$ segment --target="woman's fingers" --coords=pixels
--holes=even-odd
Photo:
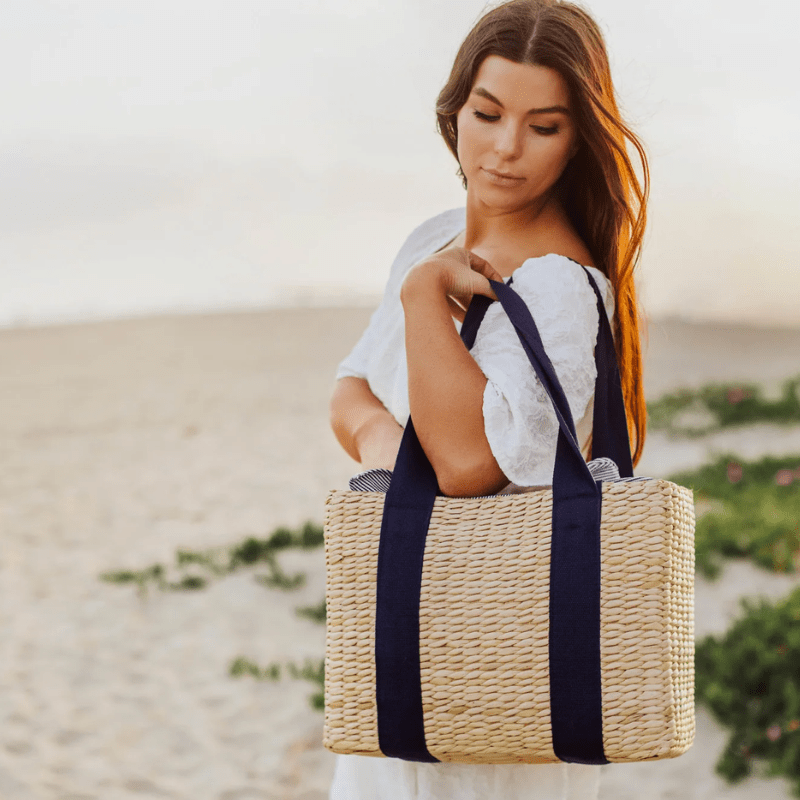
[[[464,248],[455,248],[447,253],[449,264],[447,271],[447,302],[453,316],[457,319],[462,320],[466,309],[469,305],[474,294],[480,294],[496,300],[496,296],[488,280],[503,281],[502,276],[483,258]],[[455,259],[455,264],[451,259]]]
[[[481,270],[476,269],[472,271],[471,279],[472,289],[472,293],[475,293],[487,296],[494,300],[497,300],[496,295],[489,282],[489,279],[496,280],[492,275],[497,273],[487,263],[485,268],[491,271],[489,275],[484,274]],[[502,277],[496,278],[502,281]]]
[[[446,299],[451,312],[451,316],[463,323],[466,314],[465,310],[458,302],[448,295]]]
[[[468,307],[474,294],[479,294],[484,295],[496,300],[496,296],[487,278],[479,273],[475,271],[460,270],[453,278],[448,293],[451,297],[459,302],[463,308]]]
[[[470,267],[475,271],[483,275],[488,279],[501,282],[504,280],[498,271],[487,261],[473,252],[469,251]]]

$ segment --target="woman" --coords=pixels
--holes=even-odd
[[[552,483],[558,427],[553,409],[499,303],[490,305],[471,352],[464,347],[453,319],[461,321],[474,293],[495,298],[488,280],[512,280],[515,290],[529,306],[568,400],[585,457],[590,458],[595,367],[593,356],[599,322],[595,296],[580,265],[586,265],[600,288],[615,339],[635,465],[642,454],[646,421],[642,384],[639,315],[633,277],[646,221],[647,163],[640,143],[619,117],[602,34],[585,10],[558,0],[511,0],[485,14],[465,39],[437,104],[438,129],[458,162],[466,194],[466,207],[439,214],[413,231],[394,262],[384,298],[360,341],[340,366],[331,405],[331,423],[339,442],[364,468],[392,468],[409,412],[444,495],[478,496]],[[423,764],[392,759],[338,756],[331,800],[479,799],[582,800],[598,797],[599,766],[574,764],[506,765]],[[641,160],[643,180],[640,184],[625,147],[630,142]]]

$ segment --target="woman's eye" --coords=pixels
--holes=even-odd
[[[532,124],[531,128],[541,135],[551,135],[556,134],[559,130],[557,126],[550,127],[540,126],[533,126]],[[476,118],[488,122],[494,122],[500,119],[500,115],[492,115],[481,112],[477,110],[473,110],[473,113]]]

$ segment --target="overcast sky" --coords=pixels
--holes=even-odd
[[[475,0],[225,0],[101,0],[4,0],[0,7],[0,91],[4,123],[0,128],[0,323],[295,302],[367,302],[382,290],[392,258],[412,227],[438,211],[464,203],[453,160],[435,131],[434,103],[460,42],[485,5]],[[800,324],[800,158],[800,96],[795,59],[800,36],[800,3],[780,0],[762,8],[740,1],[595,0],[586,4],[605,30],[622,107],[649,147],[652,170],[651,224],[639,280],[649,314]]]

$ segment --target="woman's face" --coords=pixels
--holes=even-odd
[[[516,63],[496,55],[490,55],[481,63],[468,99],[457,115],[458,140],[457,149],[460,165],[468,183],[468,192],[487,206],[505,210],[515,210],[535,205],[556,182],[578,147],[578,136],[571,113],[568,87],[559,73],[551,68]]]

